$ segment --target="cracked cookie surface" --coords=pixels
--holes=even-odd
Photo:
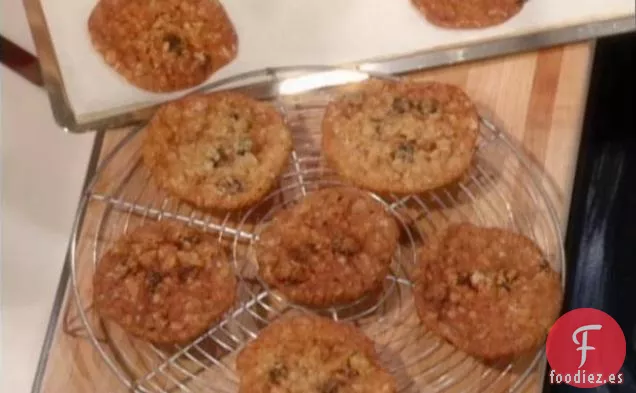
[[[144,163],[151,171],[156,182],[162,187],[182,199],[200,208],[229,210],[242,208],[257,202],[270,190],[285,167],[292,147],[291,134],[280,114],[272,105],[236,93],[223,92],[206,95],[194,95],[166,104],[159,109],[147,127],[143,150]]]
[[[433,24],[441,27],[450,28],[483,28],[500,24],[505,22],[517,14],[523,7],[525,0],[473,0],[469,1],[463,0],[411,0],[415,7]]]
[[[237,53],[237,37],[231,22],[221,4],[218,0],[100,0],[93,10],[88,21],[88,29],[93,46],[101,55],[106,63],[134,85],[146,90],[156,92],[171,92],[195,86],[209,78],[213,73],[233,60]]]
[[[260,235],[256,250],[259,272],[264,281],[277,289],[291,301],[310,306],[328,306],[352,302],[381,288],[390,266],[398,242],[399,232],[396,222],[381,204],[364,192],[353,189],[336,187],[319,190],[309,194],[298,203],[278,213]]]
[[[543,341],[548,331],[559,315],[562,298],[562,290],[559,274],[553,270],[539,248],[527,237],[501,229],[477,227],[471,224],[457,224],[450,227],[437,239],[425,246],[421,253],[419,270],[415,277],[414,299],[417,311],[423,323],[462,350],[474,356],[487,360],[507,359],[538,347]]]
[[[394,393],[396,390],[394,378],[383,369],[378,362],[373,342],[360,331],[352,326],[334,322],[330,320],[314,316],[301,316],[297,317],[285,317],[261,331],[257,339],[249,343],[237,358],[237,369],[241,380],[239,393]]]
[[[174,223],[161,221],[142,226],[123,236],[106,252],[97,265],[94,281],[94,303],[100,316],[117,324],[133,335],[157,343],[185,343],[203,333],[226,312],[231,308],[235,300],[236,282],[227,254],[214,236]]]
[[[382,193],[419,193],[451,183],[461,177],[471,164],[475,152],[479,123],[477,111],[468,96],[459,87],[433,82],[399,82],[374,80],[363,84],[359,91],[342,96],[328,105],[323,121],[322,148],[328,163],[347,181],[357,186]]]

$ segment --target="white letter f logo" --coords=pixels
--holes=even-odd
[[[580,369],[586,362],[586,355],[588,350],[595,350],[596,348],[587,345],[588,331],[593,330],[601,330],[602,326],[600,325],[585,325],[587,326],[582,326],[575,330],[572,336],[572,339],[574,343],[581,346],[576,349],[582,352],[581,358],[581,362],[578,368]],[[583,331],[582,338],[582,343],[577,340],[577,335]]]

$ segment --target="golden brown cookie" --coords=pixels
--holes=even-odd
[[[475,152],[479,126],[479,118],[475,107],[468,96],[459,87],[435,82],[424,83],[383,81],[373,80],[364,84],[359,91],[341,97],[328,105],[323,121],[323,151],[328,162],[344,179],[360,187],[383,193],[390,192],[404,194],[424,192],[450,183],[462,176],[471,164]]]
[[[285,167],[292,147],[291,134],[278,111],[272,105],[235,93],[223,92],[206,95],[193,95],[165,105],[159,109],[147,127],[143,150],[144,161],[158,184],[180,198],[204,209],[238,209],[255,203],[270,190]]]
[[[525,0],[472,0],[468,1],[464,0],[411,0],[417,9],[433,24],[441,27],[450,28],[483,28],[500,24],[508,20],[517,14],[523,7]]]
[[[226,252],[214,236],[170,222],[160,221],[140,227],[118,239],[99,261],[94,277],[94,302],[97,311],[102,318],[116,323],[131,334],[156,343],[184,343],[199,336],[232,307],[235,298],[236,282]]]
[[[99,0],[88,19],[88,29],[93,45],[108,64],[135,86],[154,92],[171,92],[195,86],[205,81],[216,71],[232,61],[237,53],[237,37],[231,22],[219,0]]]
[[[416,276],[414,294],[417,311],[423,323],[462,350],[476,357],[487,360],[508,359],[538,347],[543,341],[548,331],[559,315],[562,298],[562,290],[559,274],[552,269],[539,248],[529,239],[521,235],[497,228],[482,228],[467,223],[452,226],[436,240],[432,242],[422,250],[420,270]]]
[[[313,316],[301,316],[279,320],[262,331],[256,340],[250,342],[238,356],[236,364],[240,379],[239,393],[396,393],[396,384],[394,378],[380,366],[374,347],[374,343],[360,331],[350,325],[340,324],[327,319]]]
[[[383,206],[361,191],[344,188],[328,188],[311,193],[296,205],[279,212],[259,236],[256,251],[260,274],[264,281],[278,290],[289,300],[304,305],[320,307],[349,303],[380,289],[387,274],[398,242],[399,231],[395,220],[384,210]]]

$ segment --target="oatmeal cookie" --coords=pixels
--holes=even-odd
[[[285,167],[292,147],[291,134],[278,111],[271,105],[236,93],[222,92],[206,95],[193,95],[165,105],[159,109],[147,127],[143,150],[144,162],[150,169],[156,182],[162,187],[182,199],[200,208],[209,209],[239,209],[254,203],[260,199],[270,190]]]
[[[203,333],[226,312],[232,307],[235,299],[236,283],[227,254],[214,236],[173,223],[161,221],[140,227],[118,239],[112,248],[108,250],[98,263],[94,277],[94,303],[100,316],[119,325],[131,334],[158,344],[185,343]]]
[[[396,222],[379,203],[363,192],[345,188],[328,188],[311,193],[296,205],[279,212],[260,235],[256,250],[260,274],[264,281],[278,290],[291,301],[301,304],[318,307],[349,303],[380,289],[387,274],[398,242],[399,232]]]
[[[238,356],[236,364],[241,381],[239,393],[396,393],[396,384],[394,378],[379,365],[373,342],[360,331],[352,326],[334,322],[330,320],[314,316],[286,317],[274,323],[262,331],[256,340],[250,342]]]
[[[414,5],[432,24],[446,28],[484,28],[500,24],[505,22],[517,14],[523,7],[525,0],[472,0],[468,1],[464,0],[411,0]]]
[[[560,313],[562,290],[559,274],[553,270],[539,248],[529,239],[521,235],[497,228],[482,228],[467,223],[450,226],[445,233],[422,250],[420,269],[416,276],[414,294],[416,309],[424,325],[436,332],[460,349],[476,357],[487,360],[508,359],[538,347],[543,341],[548,331]]]
[[[479,118],[475,107],[467,95],[457,87],[435,82],[424,83],[383,81],[374,80],[365,83],[359,91],[343,96],[328,105],[323,121],[323,151],[328,162],[344,179],[358,186],[382,193],[419,193],[451,183],[461,177],[471,164],[475,151],[479,125]]]
[[[93,10],[88,21],[88,29],[93,46],[104,57],[105,62],[135,86],[152,92],[171,92],[195,86],[205,81],[216,71],[231,62],[237,54],[237,36],[231,23],[219,0],[100,0]]]

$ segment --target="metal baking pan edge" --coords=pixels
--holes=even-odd
[[[377,61],[365,62],[356,65],[355,68],[369,73],[399,74],[519,52],[592,39],[636,30],[636,18],[630,16],[613,20],[567,27],[549,31],[508,38],[457,48],[435,50]],[[78,120],[72,110],[65,92],[64,84],[42,8],[39,0],[23,0],[24,5],[40,63],[45,87],[47,89],[52,110],[56,123],[66,131],[72,133],[104,130],[129,126],[142,122],[151,115],[156,105],[117,114],[105,114],[103,118],[85,121]]]

